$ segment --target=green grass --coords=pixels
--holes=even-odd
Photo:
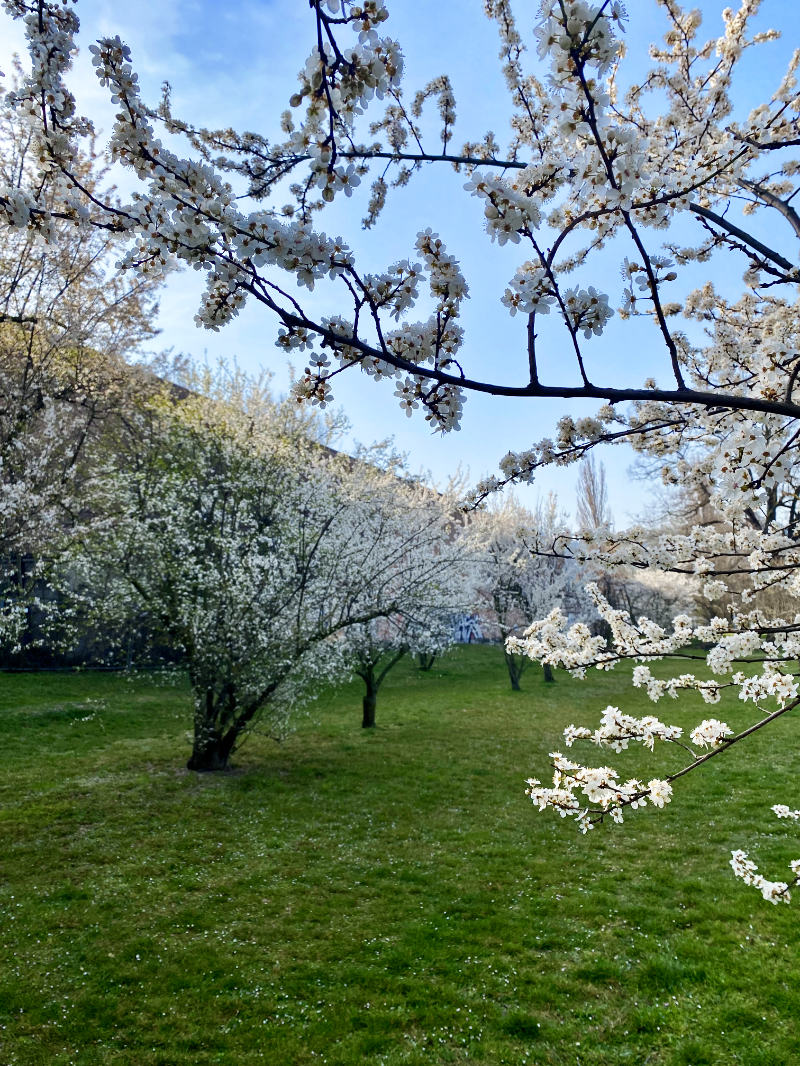
[[[673,804],[661,813],[648,808],[582,839],[572,824],[536,813],[523,795],[525,776],[547,774],[547,751],[561,746],[560,731],[570,720],[591,725],[610,701],[633,711],[643,705],[620,673],[595,674],[582,684],[562,675],[548,687],[531,667],[518,694],[510,692],[498,648],[460,648],[426,675],[401,665],[382,689],[375,732],[360,730],[360,689],[350,685],[322,699],[280,747],[256,735],[237,754],[233,773],[201,776],[186,771],[189,691],[101,674],[0,675],[2,929],[0,939],[0,1063],[154,1066],[447,1063],[668,1066],[770,1066],[800,1062],[800,944],[797,905],[773,907],[733,878],[727,864],[732,847],[746,846],[768,876],[780,876],[799,849],[796,835],[768,811],[773,801],[799,805],[792,715],[678,784]],[[753,712],[735,701],[709,709],[698,700],[658,707],[665,719],[691,725],[710,714],[744,726]],[[652,776],[680,764],[668,756],[618,758]]]

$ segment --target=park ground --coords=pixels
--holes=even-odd
[[[781,878],[800,848],[797,834],[770,813],[772,802],[798,806],[793,714],[676,784],[674,802],[662,812],[647,808],[581,838],[571,823],[535,812],[523,793],[526,776],[547,777],[547,752],[563,747],[559,731],[570,722],[593,724],[608,703],[645,714],[623,671],[545,685],[535,665],[524,676],[522,693],[510,692],[499,648],[460,647],[424,674],[403,663],[382,688],[375,731],[361,731],[359,686],[347,685],[320,697],[283,744],[252,735],[225,774],[199,775],[185,771],[191,702],[186,685],[93,672],[0,675],[0,832],[0,1061],[6,1066],[250,1066],[464,1063],[571,1066],[773,1066],[800,1062],[800,942],[797,905],[773,907],[733,877],[728,864],[732,848],[747,848],[768,877]],[[711,709],[691,698],[655,710],[667,721],[691,726],[710,714],[742,727],[754,712],[733,699]],[[680,751],[610,757],[635,773],[659,776],[681,765]]]

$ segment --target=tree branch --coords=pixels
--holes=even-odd
[[[778,253],[723,217],[691,201],[689,208],[693,213],[715,224],[766,258],[775,263],[788,273],[796,275],[798,268]]]

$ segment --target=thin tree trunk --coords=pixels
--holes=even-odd
[[[365,683],[366,688],[362,703],[363,712],[362,719],[362,728],[374,728],[376,720],[376,708],[378,689],[378,683],[375,677],[374,670],[371,668],[361,675]]]
[[[544,681],[548,683],[554,682],[555,678],[554,677],[553,670],[551,664],[547,663],[542,664],[543,669]]]
[[[504,650],[504,656],[506,663],[512,690],[515,691],[521,691],[519,681],[526,664],[525,660]]]
[[[376,672],[381,660],[386,653],[379,653],[377,659],[368,662],[362,661],[361,667],[355,671],[365,682],[366,689],[362,704],[363,709],[362,722],[362,728],[375,728],[375,713],[378,690],[389,672],[403,657],[407,652],[407,647],[403,646],[392,652],[380,671]]]

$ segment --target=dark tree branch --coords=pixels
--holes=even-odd
[[[778,253],[723,217],[691,201],[689,208],[693,213],[713,223],[751,248],[767,259],[775,263],[788,273],[796,276],[798,268]]]

